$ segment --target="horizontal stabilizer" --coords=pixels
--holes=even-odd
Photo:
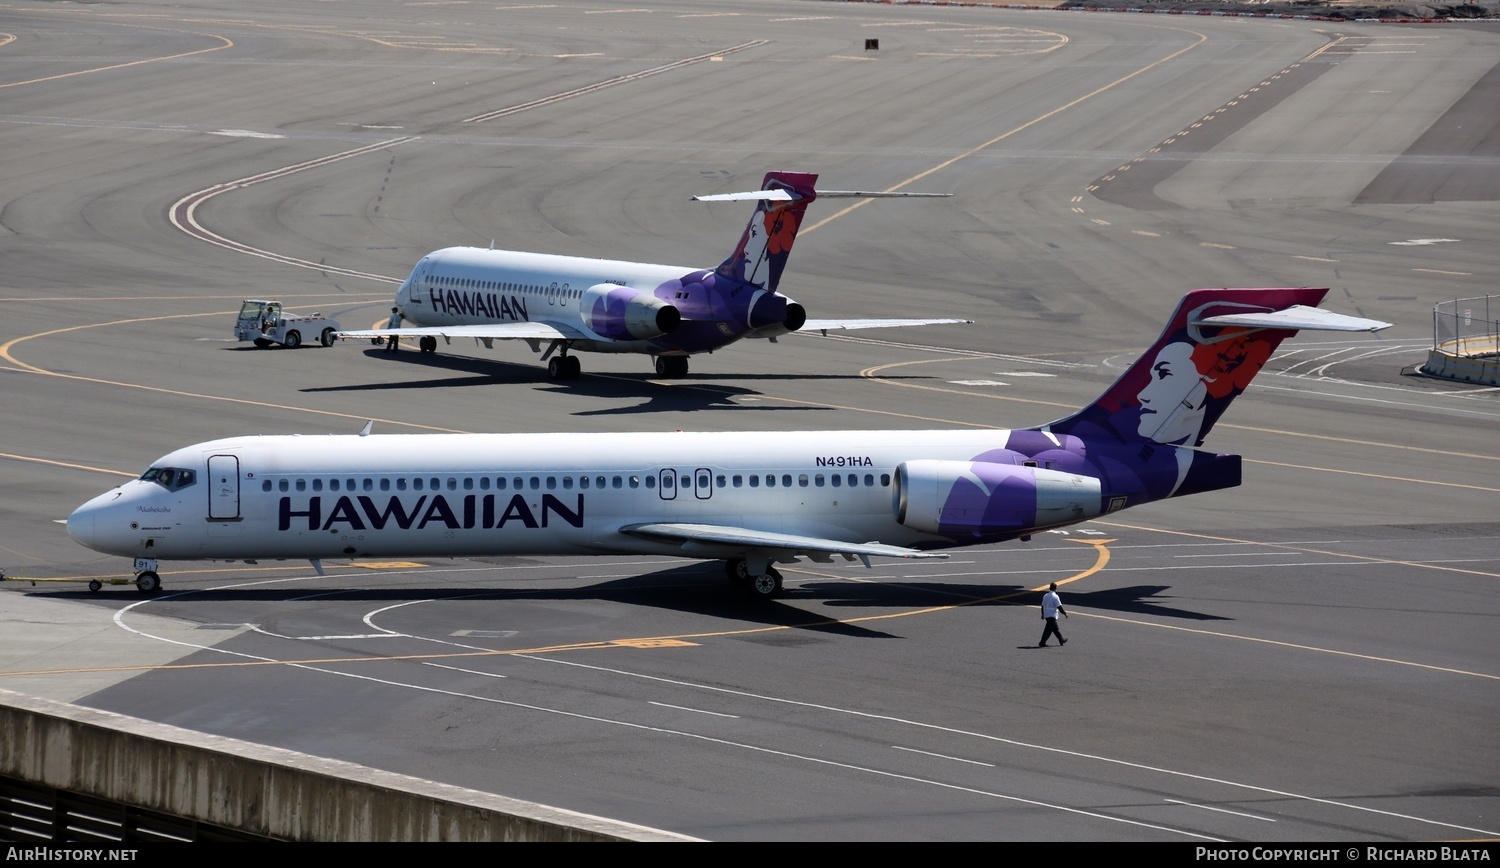
[[[1293,305],[1281,310],[1261,312],[1225,314],[1194,319],[1192,325],[1237,326],[1301,330],[1344,331],[1362,331],[1375,332],[1391,327],[1392,323],[1341,314],[1316,307],[1301,305]]]
[[[794,554],[819,553],[906,558],[947,558],[946,554],[872,542],[858,543],[727,526],[681,523],[646,523],[623,526],[620,531],[627,534],[702,546],[739,550],[751,549],[783,551]]]
[[[850,319],[844,320],[822,319],[809,319],[798,330],[805,332],[816,331],[824,333],[831,330],[849,330],[945,324],[972,324],[973,320],[946,318],[939,319]]]

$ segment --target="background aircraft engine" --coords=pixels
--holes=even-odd
[[[1007,534],[1066,524],[1097,516],[1101,511],[1101,484],[1096,478],[1037,467],[987,462],[916,460],[899,464],[896,473],[895,517],[900,524],[920,531],[944,534]]]
[[[649,293],[637,289],[610,284],[600,284],[586,290],[580,303],[583,323],[598,335],[619,340],[656,338],[674,331],[681,324],[681,314],[677,307]]]

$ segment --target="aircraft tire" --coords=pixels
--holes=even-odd
[[[576,356],[568,356],[564,358],[564,363],[566,379],[573,380],[581,377],[581,360]]]
[[[335,330],[331,327],[327,327],[322,332],[320,336],[320,342],[323,347],[328,347],[332,346],[335,340]]]
[[[102,588],[102,583],[98,580],[89,580],[88,587],[91,592],[98,593]]]
[[[759,599],[771,599],[780,595],[783,590],[782,576],[773,568],[767,568],[766,573],[751,578],[747,585],[751,595]]]
[[[437,347],[436,338],[432,336],[422,336],[419,340],[419,347],[421,352],[430,354],[435,352]]]
[[[685,377],[688,371],[688,356],[657,356],[655,362],[655,368],[659,377],[666,379],[673,379]]]
[[[730,582],[735,585],[747,584],[749,580],[748,568],[745,560],[741,558],[735,558],[724,561],[724,568],[727,576]]]
[[[161,584],[159,576],[155,571],[145,571],[138,575],[135,582],[138,590],[141,594],[155,594],[160,590]]]
[[[560,356],[555,356],[548,360],[547,369],[548,377],[556,382],[565,379],[564,370],[564,358]]]
[[[284,339],[283,344],[286,348],[295,349],[301,346],[302,338],[300,332],[295,330],[287,332]]]

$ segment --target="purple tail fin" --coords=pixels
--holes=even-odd
[[[717,273],[739,279],[772,292],[776,289],[807,207],[817,196],[814,186],[818,175],[809,173],[783,172],[774,171],[766,173],[761,191],[774,191],[777,196],[760,199],[755,213],[747,225],[736,249],[717,269]]]
[[[1284,339],[1296,334],[1296,328],[1251,327],[1204,322],[1211,318],[1232,315],[1275,313],[1298,305],[1315,307],[1327,292],[1326,288],[1225,289],[1198,289],[1186,294],[1158,340],[1094,403],[1075,414],[1046,426],[1051,432],[1088,437],[1108,433],[1124,442],[1136,441],[1192,447],[1200,446],[1211,427],[1243,390]]]

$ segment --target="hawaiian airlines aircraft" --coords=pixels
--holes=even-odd
[[[548,375],[556,381],[578,378],[582,367],[573,352],[652,354],[658,376],[676,378],[687,375],[689,355],[713,351],[744,338],[774,338],[799,330],[820,331],[971,322],[963,319],[877,319],[809,320],[803,307],[776,290],[806,208],[818,197],[870,198],[947,196],[943,194],[889,193],[815,190],[816,173],[769,172],[760,191],[694,197],[700,201],[757,201],[757,208],[733,253],[716,270],[467,247],[446,248],[426,255],[398,289],[394,304],[408,325],[393,329],[341,331],[344,338],[414,337],[423,352],[435,352],[438,338],[469,337],[491,347],[495,339],[524,340],[548,362]]]
[[[319,572],[324,558],[635,554],[722,560],[731,579],[759,597],[775,596],[782,586],[775,564],[844,559],[944,557],[942,549],[1017,539],[1160,499],[1239,485],[1241,457],[1199,450],[1208,431],[1285,338],[1299,330],[1376,331],[1391,324],[1317,309],[1327,289],[1197,289],[1184,297],[1159,339],[1093,404],[1061,420],[1030,429],[709,433],[372,435],[286,436],[241,436],[187,446],[158,459],[141,477],[82,504],[66,521],[71,538],[97,551],[134,558],[139,590],[159,589],[158,560],[309,559]]]

